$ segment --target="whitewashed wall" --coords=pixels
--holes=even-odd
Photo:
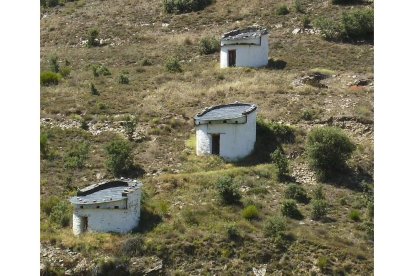
[[[82,217],[88,217],[88,231],[93,232],[111,232],[126,233],[132,230],[138,225],[140,216],[140,204],[141,192],[139,188],[133,192],[128,193],[127,200],[106,203],[102,203],[93,205],[85,205],[83,209],[79,208],[76,204],[73,215],[73,232],[76,236],[82,233]],[[113,206],[119,206],[120,209],[114,209]],[[101,208],[95,208],[98,204]]]
[[[236,161],[249,155],[254,149],[256,138],[256,111],[255,111],[247,115],[247,122],[244,124],[204,124],[196,126],[196,155],[204,155],[211,154],[212,144],[212,138],[211,134],[220,134],[220,156],[229,161]]]
[[[268,41],[268,35],[261,36],[262,41],[260,46],[256,45],[226,45],[222,43],[220,55],[220,67],[223,68],[228,67],[228,50],[236,50],[236,67],[260,67],[268,65],[268,54],[269,50]]]

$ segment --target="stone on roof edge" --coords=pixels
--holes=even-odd
[[[222,39],[226,38],[230,38],[237,35],[244,33],[251,32],[260,32],[260,36],[265,35],[269,33],[267,29],[265,28],[253,26],[252,26],[244,28],[232,30],[223,34],[221,38]]]
[[[251,106],[247,110],[242,112],[242,115],[246,115],[252,112],[257,109],[257,106],[254,104],[246,103],[242,103],[236,102],[234,103],[226,104],[211,106],[207,108],[206,108],[201,112],[197,113],[194,119],[199,119],[204,115],[210,111],[230,106]]]

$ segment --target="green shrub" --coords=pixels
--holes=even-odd
[[[198,11],[203,9],[209,5],[214,1],[212,0],[164,0],[164,8],[167,13],[175,13],[179,14],[182,13],[186,13],[194,11]]]
[[[81,124],[80,128],[84,130],[88,130],[89,129],[88,122],[88,121],[84,116],[81,121]]]
[[[313,21],[313,23],[314,27],[320,30],[322,37],[326,39],[327,40],[340,40],[343,38],[344,34],[344,30],[342,24],[339,23],[334,20],[333,19],[320,17]]]
[[[282,5],[278,7],[276,11],[276,14],[279,15],[285,15],[289,14],[289,10],[287,6],[286,5]]]
[[[226,227],[226,231],[228,239],[233,240],[237,240],[241,238],[241,235],[238,229],[235,224],[230,224],[230,225]]]
[[[301,118],[304,120],[309,121],[313,119],[314,113],[310,110],[306,110],[302,113]]]
[[[326,216],[328,212],[328,205],[326,201],[325,200],[317,199],[316,200],[312,200],[312,205],[311,218],[315,220],[319,220],[325,217],[327,217]]]
[[[129,140],[133,140],[132,139],[137,123],[136,118],[132,118],[129,116],[128,115],[123,125],[125,130],[125,132]]]
[[[70,223],[70,219],[72,215],[70,205],[65,201],[58,201],[60,202],[53,206],[50,213],[50,217],[51,221],[57,224],[62,227],[68,227]]]
[[[305,8],[303,6],[302,0],[295,0],[294,3],[294,7],[296,12],[303,13],[305,13]]]
[[[62,66],[60,69],[60,74],[63,75],[61,76],[65,78],[69,76],[71,72],[71,68],[67,66]]]
[[[119,78],[119,83],[122,84],[129,84],[129,79],[127,75],[123,74],[121,74]]]
[[[332,4],[339,5],[347,5],[354,4],[358,2],[361,2],[361,0],[331,0],[332,2]]]
[[[41,0],[40,2],[41,6],[46,7],[54,7],[58,5],[59,5],[59,0]]]
[[[103,65],[93,65],[92,68],[93,73],[94,77],[98,77],[102,75],[105,76],[111,75],[111,73],[108,68]]]
[[[40,77],[40,81],[41,85],[45,86],[56,85],[58,84],[61,79],[61,75],[60,74],[48,71],[42,71]]]
[[[97,38],[99,33],[97,29],[92,29],[89,33],[87,41],[87,47],[94,47],[99,46],[100,43],[99,42]]]
[[[90,91],[92,95],[100,95],[99,91],[97,89],[93,83],[90,83]]]
[[[182,72],[181,66],[178,60],[179,59],[173,58],[169,58],[166,63],[165,66],[167,71],[170,72],[174,73],[178,72]]]
[[[243,218],[248,219],[246,220],[251,220],[257,218],[258,218],[259,214],[259,211],[258,211],[256,206],[252,205],[249,205],[243,209],[242,214]]]
[[[41,158],[47,158],[49,152],[48,139],[48,135],[45,133],[41,133],[40,138],[40,148]]]
[[[290,184],[289,184],[285,192],[285,197],[288,199],[293,199],[297,201],[305,204],[309,202],[309,198],[307,195],[306,190],[302,187],[296,184],[292,184],[294,183]]]
[[[60,67],[58,62],[58,58],[57,56],[54,56],[50,57],[49,61],[49,65],[50,71],[55,73],[59,73],[60,69]]]
[[[206,38],[202,38],[199,45],[199,50],[200,54],[204,54],[205,55],[214,53],[219,51],[220,49],[220,42],[216,39],[213,37],[204,37]]]
[[[358,221],[357,222],[361,220],[361,216],[359,211],[357,210],[352,210],[349,215],[349,218],[354,221]]]
[[[348,12],[343,13],[342,18],[342,22],[346,36],[351,39],[372,39],[374,34],[374,13],[373,9],[369,8],[359,9],[352,10]]]
[[[303,28],[309,28],[310,26],[311,21],[309,17],[310,16],[305,15],[302,20],[302,24]]]
[[[325,199],[324,190],[323,192],[323,187],[322,185],[318,185],[318,186],[313,192],[313,198],[317,200],[323,200]]]
[[[307,141],[306,150],[310,163],[320,174],[320,176],[329,176],[333,173],[342,169],[346,166],[346,162],[350,157],[356,147],[344,133],[340,129],[332,127],[323,127],[314,129],[309,133]]]
[[[230,204],[240,203],[241,196],[240,192],[237,186],[233,183],[233,179],[232,178],[228,176],[223,176],[225,177],[220,177],[217,183],[216,187],[220,198],[223,203]]]
[[[152,65],[152,62],[150,60],[145,58],[141,63],[142,66],[148,66]]]
[[[325,256],[323,256],[319,258],[316,265],[317,265],[319,269],[323,272],[325,272],[327,270],[329,262],[328,258]]]
[[[284,124],[276,123],[272,122],[269,126],[279,143],[293,143],[295,140],[295,133],[293,128],[289,126]]]
[[[77,143],[72,145],[69,151],[64,158],[64,164],[65,168],[74,169],[80,169],[84,167],[84,165],[89,153],[89,144],[85,142],[80,142],[82,143]]]
[[[118,176],[130,170],[133,166],[132,152],[132,148],[128,141],[121,139],[117,138],[106,145],[105,149],[108,157],[107,164],[108,169],[116,176]]]
[[[60,201],[60,199],[56,196],[52,196],[50,197],[46,198],[48,199],[41,200],[41,211],[45,213],[48,217],[51,214],[53,207],[57,205]]]
[[[281,212],[283,216],[292,218],[297,219],[302,219],[303,217],[303,216],[298,209],[295,201],[293,200],[286,200],[282,202],[281,211]]]
[[[284,155],[280,149],[276,149],[271,155],[271,158],[273,162],[276,166],[278,170],[277,173],[279,180],[281,180],[288,176],[289,171],[288,164],[288,160],[285,155]]]
[[[265,236],[270,237],[275,237],[282,236],[285,234],[286,226],[286,221],[285,219],[281,217],[276,216],[269,219],[265,222],[264,229]]]
[[[367,207],[367,217],[369,221],[373,221],[374,217],[374,203],[372,202],[368,202]]]

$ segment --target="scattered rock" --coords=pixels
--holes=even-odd
[[[295,28],[292,32],[292,34],[296,35],[297,34],[301,32],[301,29],[299,28]]]

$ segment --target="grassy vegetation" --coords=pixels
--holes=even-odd
[[[351,172],[359,172],[343,182],[357,181],[361,187],[360,176],[373,170],[373,139],[369,123],[357,123],[355,118],[373,119],[373,87],[362,87],[357,91],[346,85],[355,78],[367,78],[373,74],[373,46],[365,43],[337,43],[321,39],[319,35],[291,34],[292,29],[303,26],[304,9],[312,27],[319,17],[327,17],[342,25],[342,14],[360,6],[328,4],[320,1],[216,1],[196,12],[166,13],[163,1],[77,1],[41,10],[49,15],[41,18],[41,71],[61,75],[56,85],[41,85],[41,118],[57,121],[56,125],[42,124],[41,151],[41,243],[55,247],[68,248],[80,252],[84,258],[99,260],[103,255],[113,258],[109,263],[95,261],[99,268],[121,265],[123,256],[160,257],[167,273],[198,274],[252,274],[252,268],[267,263],[267,274],[307,275],[312,269],[333,275],[368,275],[373,273],[373,193],[320,182],[312,178],[310,184],[296,176],[307,169],[306,142],[309,132],[320,124],[329,124],[331,118],[352,118],[344,121],[333,121],[358,147],[346,162]],[[74,237],[65,217],[70,211],[64,205],[75,191],[100,179],[112,177],[113,172],[107,170],[107,145],[121,137],[129,143],[128,164],[139,164],[143,171],[145,202],[142,207],[140,229],[127,235],[91,234]],[[215,156],[195,157],[195,135],[192,117],[205,106],[236,101],[256,103],[259,107],[256,153],[242,162],[233,165]],[[256,23],[266,27],[270,30],[269,58],[284,62],[281,68],[239,68],[219,69],[219,53],[201,54],[199,42],[204,38],[219,38],[224,32]],[[303,217],[301,221],[282,216],[282,206],[290,181],[298,181],[303,189],[293,192],[294,203]],[[326,89],[293,85],[294,80],[315,71],[328,76]],[[82,166],[66,167],[73,145],[82,141],[90,146]],[[277,177],[278,171],[270,156],[278,148],[288,162],[290,179],[284,183]],[[94,26],[99,26],[99,31],[92,41],[106,41],[91,48],[86,45]],[[291,12],[281,17],[274,14],[280,5],[286,5]],[[318,220],[312,218],[316,207],[319,215],[325,209],[313,206],[326,206],[328,212]],[[360,221],[356,223],[350,217],[351,210],[359,210]],[[222,194],[233,196],[232,204],[224,204]],[[306,204],[296,194],[311,197],[310,204]],[[171,57],[175,58],[170,71],[165,65]],[[120,82],[120,75],[128,76],[129,84]],[[74,127],[57,127],[68,121],[73,122]],[[232,184],[219,189],[217,184],[222,181]],[[51,64],[59,69],[59,73],[51,72]],[[69,68],[70,74],[62,73],[65,67]],[[56,62],[50,62],[52,57],[57,57]],[[98,92],[92,92],[91,83]],[[318,200],[326,204],[313,204]]]

